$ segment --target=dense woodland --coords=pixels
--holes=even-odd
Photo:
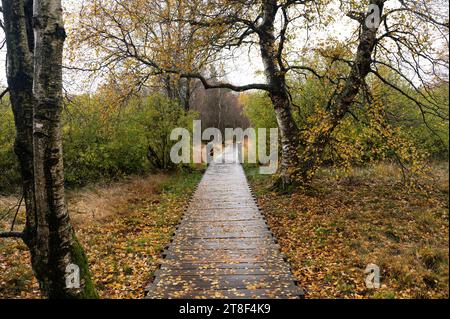
[[[147,278],[130,264],[142,265],[144,257],[154,261],[181,216],[180,210],[201,174],[204,165],[176,165],[170,161],[171,131],[180,126],[192,131],[192,120],[202,119],[203,128],[278,128],[280,133],[280,169],[275,176],[257,176],[254,164],[243,165],[284,251],[288,254],[298,280],[304,282],[313,297],[435,298],[448,296],[448,194],[449,119],[448,48],[448,1],[432,0],[410,1],[379,0],[361,1],[257,0],[247,1],[221,0],[202,1],[168,0],[100,0],[73,2],[56,0],[2,0],[0,23],[7,52],[6,79],[0,103],[0,298],[31,297],[68,298],[135,297]],[[347,282],[335,277],[353,266],[331,262],[342,251],[355,264],[363,267],[368,258],[395,255],[408,261],[404,267],[386,266],[390,287],[374,293],[361,289],[362,282],[350,273]],[[97,243],[109,239],[94,237],[99,224],[113,232],[122,226],[132,233],[130,223],[143,223],[145,219],[158,220],[158,227],[145,230],[161,235],[157,241],[145,241],[152,250],[142,257],[140,235],[119,247],[105,247]],[[116,187],[132,194],[106,210],[109,218],[92,217],[98,224],[83,223],[73,210],[78,209],[86,190],[101,193]],[[226,74],[230,61],[244,55],[262,65],[254,83],[240,84]],[[373,221],[382,225],[372,234],[390,242],[385,251],[368,248],[368,219],[354,211],[359,206],[373,213]],[[82,265],[82,288],[74,292],[64,288],[64,269],[70,260]],[[330,249],[341,231],[361,240]],[[116,255],[126,251],[122,259],[95,261],[112,248]],[[318,258],[313,266],[302,263],[311,256],[299,247],[307,245]],[[380,24],[366,23],[376,11],[367,11],[368,5],[378,6]],[[138,190],[146,181],[154,184],[148,196]],[[412,224],[410,229],[395,230],[403,218]],[[117,292],[120,285],[135,287],[132,293]],[[12,261],[17,251],[30,262]],[[129,215],[115,217],[119,210]],[[340,24],[341,33],[332,31]],[[324,218],[324,211],[335,213]],[[311,273],[318,274],[318,284]]]

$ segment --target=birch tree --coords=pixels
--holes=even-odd
[[[146,9],[154,6],[153,1],[94,0],[87,6],[91,8],[89,17],[82,19],[81,33],[86,37],[78,38],[77,44],[87,44],[99,52],[96,67],[106,66],[120,73],[128,63],[145,74],[142,79],[147,80],[156,75],[175,74],[181,78],[196,79],[207,89],[224,88],[240,92],[251,90],[262,90],[267,92],[271,100],[281,135],[282,160],[276,186],[282,190],[296,183],[306,184],[312,179],[335,129],[350,112],[362,94],[370,95],[367,81],[369,77],[378,78],[390,88],[400,92],[424,112],[439,113],[430,93],[426,88],[428,80],[441,70],[448,70],[448,62],[437,54],[433,43],[442,43],[448,52],[448,18],[438,10],[442,5],[448,5],[448,1],[428,0],[415,1],[399,0],[371,0],[361,2],[344,0],[254,0],[248,1],[230,0],[190,1],[182,15],[163,16]],[[161,54],[160,48],[149,47],[148,43],[156,43],[162,38],[152,25],[156,21],[170,21],[191,26],[187,44],[197,49],[191,61],[202,60],[201,66],[222,59],[224,52],[253,48],[258,52],[262,63],[265,82],[236,85],[229,82],[210,81],[196,63],[189,63],[189,67],[179,63],[166,63],[168,55]],[[292,74],[312,75],[321,80],[331,82],[335,89],[329,101],[326,113],[318,126],[306,137],[303,133],[307,128],[298,126],[292,114],[292,99],[287,79]],[[316,40],[321,29],[330,27],[331,23],[343,18],[355,21],[350,26],[353,37],[346,42],[337,45],[345,48],[345,54],[332,47],[324,49],[317,44],[309,45],[310,39]],[[333,76],[316,66],[302,63],[302,57],[307,56],[313,52],[320,52],[334,64],[342,64],[346,66],[341,74]],[[411,89],[421,94],[421,101],[403,91],[379,72],[379,68],[388,68],[409,82]],[[166,8],[172,0],[160,6]],[[412,81],[411,77],[419,79],[419,83]],[[145,27],[139,21],[146,21]],[[335,12],[339,13],[334,16],[329,12]],[[140,10],[127,10],[136,7]]]
[[[98,297],[91,280],[86,257],[82,248],[77,240],[70,221],[65,199],[60,115],[62,107],[62,62],[63,46],[66,35],[62,17],[61,0],[11,0],[2,0],[3,12],[8,54],[8,81],[17,132],[16,152],[20,161],[26,207],[26,227],[22,233],[1,233],[1,237],[15,237],[22,238],[30,250],[32,267],[44,295],[49,298],[94,298]],[[76,281],[70,283],[67,277],[73,273]]]

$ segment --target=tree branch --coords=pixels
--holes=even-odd
[[[23,239],[24,237],[24,233],[22,232],[0,232],[0,238],[19,238]]]
[[[229,89],[233,91],[240,92],[251,90],[263,90],[268,91],[270,87],[266,84],[251,84],[240,86],[236,86],[229,83],[226,83],[220,82],[212,84],[207,81],[202,75],[193,73],[187,73],[183,74],[183,72],[180,76],[180,77],[185,78],[193,78],[197,79],[201,81],[205,89],[213,89],[222,88]]]
[[[220,88],[225,89],[229,89],[236,92],[241,92],[251,90],[260,90],[269,91],[269,86],[266,84],[255,84],[257,83],[247,85],[237,86],[230,83],[220,82],[214,83],[210,83],[205,77],[198,73],[184,73],[177,70],[162,70],[152,74],[153,75],[161,75],[165,73],[176,74],[183,78],[198,79],[203,85],[206,90],[211,89],[218,89]]]
[[[0,93],[0,100],[2,100],[5,95],[10,91],[9,87],[8,86],[4,91]]]
[[[316,70],[311,67],[306,66],[294,65],[293,66],[289,66],[285,69],[286,71],[287,72],[291,70],[303,70],[308,71],[318,78],[319,79],[323,79],[325,76],[319,74]]]

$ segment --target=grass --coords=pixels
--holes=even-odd
[[[79,240],[87,254],[93,279],[101,298],[143,298],[144,288],[149,282],[160,261],[160,254],[171,238],[176,226],[179,222],[185,206],[193,190],[202,176],[202,170],[193,170],[189,172],[152,175],[144,177],[133,177],[123,181],[105,185],[92,185],[85,188],[68,192],[69,210]],[[20,240],[9,239],[0,241],[0,298],[40,298],[41,296],[30,266],[30,258],[26,247]],[[0,210],[11,206],[17,199],[10,197],[0,197]],[[17,228],[23,227],[24,217],[21,211]],[[0,229],[6,229],[7,223],[0,224]]]
[[[428,192],[410,191],[398,183],[400,172],[393,166],[384,164],[365,168],[357,168],[346,174],[323,169],[310,189],[282,195],[269,191],[271,177],[259,175],[256,166],[245,165],[248,178],[272,230],[291,263],[294,274],[310,298],[448,298],[448,246],[448,163],[435,163],[434,168],[435,181]],[[79,239],[86,251],[96,286],[102,298],[141,298],[160,260],[160,253],[169,241],[180,219],[184,207],[192,191],[202,175],[202,170],[187,173],[151,175],[146,177],[134,177],[124,181],[107,185],[94,185],[68,193],[70,213]],[[0,240],[0,298],[40,298],[40,293],[30,267],[29,255],[21,240]],[[381,289],[366,289],[364,271],[369,262],[378,265],[381,271]],[[18,199],[11,197],[0,197],[0,209],[12,206]],[[18,230],[23,224],[23,211],[19,217]]]
[[[400,172],[392,165],[382,164],[366,168],[355,168],[351,173],[336,175],[335,171],[322,169],[310,189],[282,195],[269,191],[270,177],[258,175],[256,167],[246,166],[248,178],[271,228],[292,265],[293,272],[307,293],[307,298],[449,298],[448,277],[449,262],[448,211],[448,163],[436,163],[433,170],[434,182],[428,191],[410,191],[398,183]],[[366,289],[364,271],[369,262],[378,265],[381,271],[381,289]]]

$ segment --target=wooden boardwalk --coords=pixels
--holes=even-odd
[[[155,274],[154,282],[147,288],[147,298],[161,298],[165,299],[180,298],[192,299],[211,298],[298,298],[302,296],[302,290],[296,286],[288,264],[284,261],[279,249],[253,198],[241,165],[230,160],[228,164],[214,163],[209,166],[196,191],[171,244],[164,254],[165,258],[160,268]]]

